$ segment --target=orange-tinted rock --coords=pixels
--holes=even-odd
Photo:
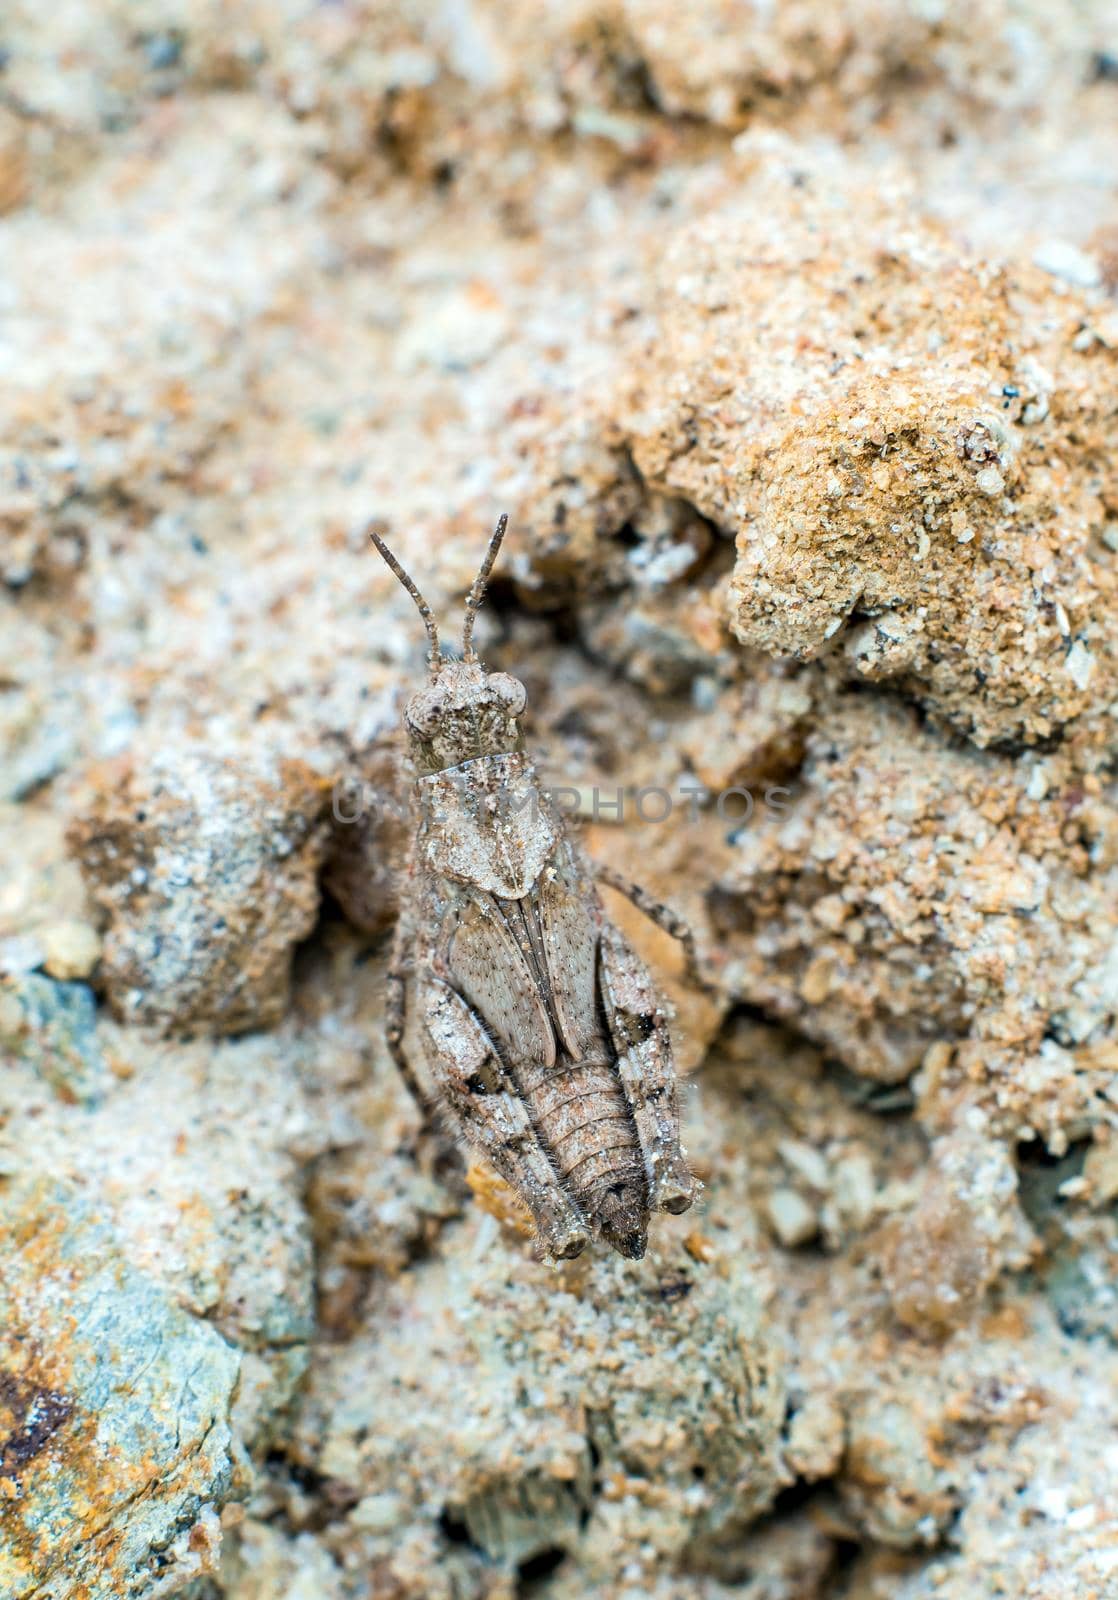
[[[1004,1147],[976,1135],[955,1133],[937,1140],[914,1208],[885,1228],[882,1272],[897,1317],[916,1332],[937,1335],[964,1323],[975,1313],[989,1285],[1007,1265],[1024,1266],[1029,1256],[1030,1231],[1015,1203],[1016,1173]]]

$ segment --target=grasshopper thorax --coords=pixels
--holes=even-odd
[[[526,690],[519,680],[505,672],[487,672],[478,662],[452,661],[446,663],[406,705],[404,719],[417,772],[424,774],[435,773],[479,757],[503,755],[518,749],[520,741],[519,719],[526,702]]]

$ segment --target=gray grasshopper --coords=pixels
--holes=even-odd
[[[610,883],[685,945],[694,969],[694,948],[681,921],[632,885],[585,859],[541,785],[532,761],[522,748],[519,724],[527,693],[516,677],[483,668],[473,646],[474,622],[507,525],[502,515],[467,599],[461,660],[443,656],[432,611],[378,532],[368,529],[379,552],[420,609],[429,640],[429,681],[406,705],[404,716],[415,773],[415,826],[388,981],[386,1019],[389,1048],[419,1106],[429,1109],[404,1047],[408,977],[430,1075],[460,1132],[514,1189],[531,1212],[544,1256],[573,1258],[597,1235],[627,1258],[644,1256],[650,1211],[684,1212],[698,1191],[680,1148],[676,1082],[666,1012],[647,971],[603,911],[594,880]]]

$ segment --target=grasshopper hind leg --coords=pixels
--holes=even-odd
[[[647,972],[616,929],[608,925],[603,931],[599,954],[599,986],[616,1057],[617,1069],[636,1128],[646,1166],[651,1209],[678,1214],[690,1208],[700,1187],[688,1168],[680,1145],[677,1094],[668,1023]]]
[[[422,982],[421,1008],[432,1068],[439,1086],[465,1137],[516,1191],[532,1212],[543,1253],[559,1260],[579,1255],[592,1236],[584,1215],[564,1189],[538,1137],[527,1110],[477,1014],[460,994],[443,981],[429,978]]]

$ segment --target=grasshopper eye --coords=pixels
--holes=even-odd
[[[524,685],[517,679],[509,674],[495,673],[489,676],[488,685],[492,693],[506,708],[510,716],[517,717],[523,712],[526,704],[526,691]]]
[[[438,709],[426,703],[417,697],[407,704],[404,713],[404,722],[409,731],[421,738],[428,738],[436,730],[440,717]]]

